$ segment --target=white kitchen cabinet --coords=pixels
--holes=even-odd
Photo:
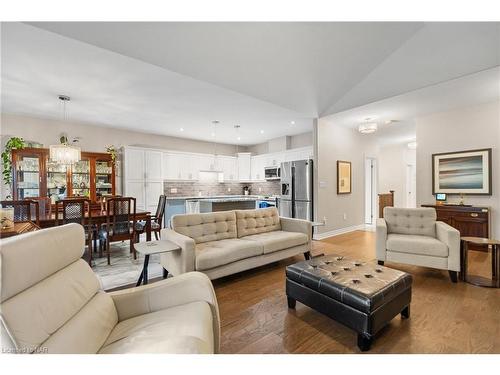
[[[218,181],[222,181],[229,182],[234,181],[234,182],[238,180],[238,169],[237,158],[231,156],[227,156],[219,155],[217,158],[217,166],[216,164],[217,170],[222,171],[222,178]]]
[[[136,198],[136,208],[142,210],[155,211],[157,205],[159,196],[163,193],[163,163],[164,159],[161,151],[136,148],[126,148],[124,152],[124,195]]]
[[[264,181],[265,179],[265,168],[267,159],[266,155],[259,155],[252,157],[251,168],[251,175],[252,181]]]
[[[238,180],[242,182],[246,182],[251,181],[251,153],[239,153],[237,154],[238,160]]]

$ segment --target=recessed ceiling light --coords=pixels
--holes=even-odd
[[[264,134],[264,130],[260,130],[260,134]]]
[[[237,138],[238,141],[242,139],[241,138],[239,135]]]
[[[291,125],[295,125],[295,121],[291,121],[290,123]]]
[[[181,127],[179,130],[182,132],[184,131],[184,128]]]
[[[215,137],[215,133],[213,131],[211,134],[212,137]]]

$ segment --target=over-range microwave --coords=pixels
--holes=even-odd
[[[265,180],[279,180],[280,178],[280,167],[274,166],[272,167],[265,167]]]

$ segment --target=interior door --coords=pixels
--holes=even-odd
[[[406,180],[406,184],[407,200],[406,204],[408,208],[415,208],[416,206],[416,193],[415,195],[416,187],[416,170],[415,165],[409,164],[407,166]]]

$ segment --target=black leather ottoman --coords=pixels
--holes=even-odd
[[[289,308],[295,308],[296,300],[324,314],[354,330],[358,333],[358,346],[362,352],[369,350],[375,334],[397,315],[401,313],[402,318],[409,318],[411,297],[412,276],[404,272],[371,263],[354,261],[347,258],[332,255],[328,255],[290,265],[286,269],[286,290]]]

